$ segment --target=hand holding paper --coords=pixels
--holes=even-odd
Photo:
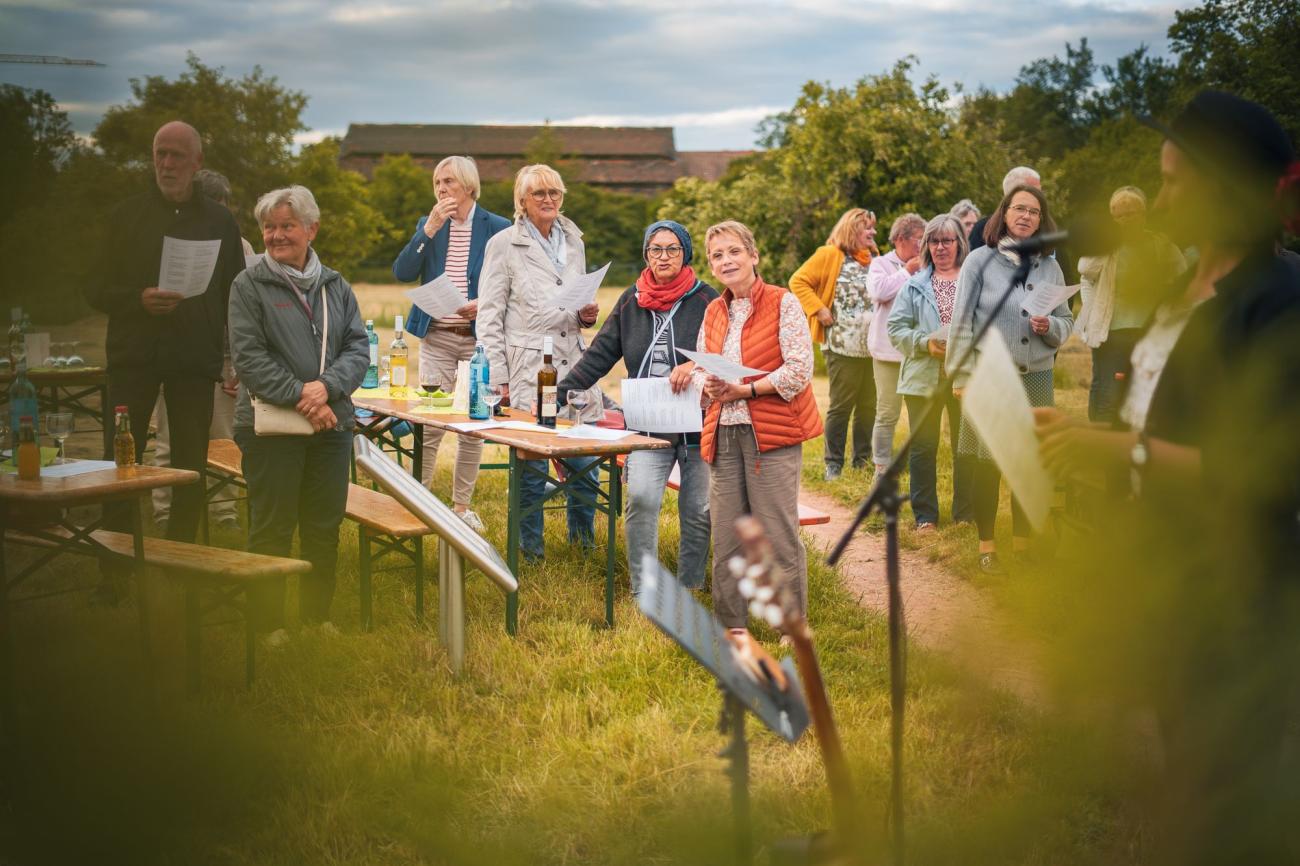
[[[197,296],[206,292],[220,254],[221,240],[183,240],[164,236],[158,288],[164,291],[175,292],[186,298]]]
[[[578,311],[583,307],[594,302],[596,295],[611,264],[607,263],[596,271],[567,280],[547,302],[548,308]]]
[[[623,379],[621,393],[625,422],[628,428],[647,432],[668,433],[701,432],[702,428],[702,417],[699,390],[692,384],[678,394],[673,392],[669,378]]]
[[[678,348],[678,353],[695,362],[696,366],[720,378],[728,380],[738,380],[748,376],[765,375],[768,371],[753,368],[734,362],[719,354],[692,351]]]
[[[449,275],[445,272],[437,278],[416,288],[406,291],[406,296],[419,308],[435,320],[453,316],[465,304],[465,300]]]
[[[1080,290],[1081,284],[1069,286],[1045,285],[1039,284],[1034,291],[1027,291],[1021,307],[1031,315],[1043,317],[1051,315],[1055,309],[1070,298]]]

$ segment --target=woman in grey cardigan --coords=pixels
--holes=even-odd
[[[234,436],[243,453],[242,471],[247,483],[250,551],[287,557],[297,528],[303,557],[312,563],[312,572],[301,580],[299,607],[303,623],[327,625],[334,590],[339,528],[346,504],[353,430],[352,392],[360,386],[369,361],[368,344],[355,296],[349,285],[336,271],[323,267],[311,245],[319,226],[320,211],[310,191],[299,185],[266,193],[257,203],[254,214],[262,228],[266,254],[234,280],[229,299],[229,326],[232,361],[241,381],[235,409]],[[315,432],[310,435],[257,435],[250,394],[268,403],[292,408],[308,420]],[[277,647],[289,639],[284,627],[284,585],[283,581],[260,592],[254,604],[262,630],[271,632],[267,643]],[[324,371],[321,367],[322,338],[325,342]]]
[[[955,393],[960,395],[974,363],[953,370],[953,365],[964,355],[977,328],[994,315],[994,307],[1012,280],[1021,258],[1007,246],[1055,229],[1045,196],[1036,186],[1020,185],[1011,189],[987,222],[984,239],[987,246],[972,251],[961,268],[945,365]],[[992,332],[1001,335],[1018,370],[1032,406],[1039,407],[1054,405],[1053,370],[1056,353],[1072,331],[1073,319],[1067,303],[1060,304],[1049,316],[1030,316],[1021,306],[1027,296],[1040,286],[1061,285],[1065,281],[1058,263],[1047,255],[1034,255],[1026,284],[1015,288],[993,322]],[[1002,573],[994,539],[1000,480],[998,468],[970,425],[963,422],[958,453],[977,457],[973,483],[974,512],[979,536],[979,565],[986,574]],[[1028,520],[1013,495],[1013,549],[1018,558],[1028,557],[1031,529]]]

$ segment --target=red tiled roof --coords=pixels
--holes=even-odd
[[[487,157],[498,156],[523,156],[530,143],[546,128],[541,126],[512,126],[432,124],[350,124],[341,146],[341,155],[409,153],[413,156],[464,154]],[[671,161],[676,155],[672,127],[609,127],[551,126],[563,155],[586,158],[657,158]]]

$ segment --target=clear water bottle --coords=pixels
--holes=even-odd
[[[485,400],[486,392],[489,386],[489,366],[483,346],[479,341],[470,362],[469,403],[469,414],[472,419],[479,420],[489,420],[489,408]]]
[[[366,320],[365,326],[369,348],[369,363],[361,386],[366,389],[379,388],[379,340],[374,328],[373,320]]]

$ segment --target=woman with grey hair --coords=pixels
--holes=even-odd
[[[890,229],[889,241],[893,248],[888,254],[874,258],[868,269],[866,287],[868,297],[875,308],[868,330],[868,343],[877,398],[872,440],[873,460],[877,474],[891,462],[894,433],[902,408],[902,398],[896,391],[902,356],[889,339],[887,324],[894,300],[899,291],[921,267],[921,239],[926,227],[925,220],[915,213],[907,213],[895,219]]]
[[[916,434],[909,456],[910,496],[917,529],[936,529],[940,518],[937,491],[937,457],[943,412],[947,409],[950,441],[954,458],[952,515],[956,522],[971,520],[971,461],[958,456],[957,441],[960,425],[960,406],[944,369],[947,341],[945,330],[952,322],[958,279],[969,249],[965,229],[954,215],[942,214],[926,224],[920,243],[921,270],[911,276],[898,294],[887,323],[888,336],[903,357],[898,382],[898,391],[906,400],[909,423]],[[925,408],[932,395],[939,394],[940,403],[925,416]]]
[[[958,219],[968,239],[982,215],[978,207],[967,197],[954,204],[949,213]]]
[[[311,244],[319,230],[320,211],[310,191],[300,185],[265,193],[256,204],[255,216],[262,229],[266,253],[233,281],[229,304],[229,327],[232,357],[241,382],[235,410],[235,439],[243,452],[242,471],[247,483],[250,551],[287,557],[296,527],[303,557],[312,563],[312,572],[301,579],[299,604],[301,621],[334,630],[327,620],[334,590],[339,529],[347,499],[354,410],[349,396],[362,382],[369,360],[368,341],[354,293],[339,273],[322,265]],[[272,435],[257,432],[251,396],[274,406],[292,408],[310,423],[313,433],[306,435]],[[279,646],[289,639],[284,627],[284,583],[258,593],[258,619],[270,645]]]

